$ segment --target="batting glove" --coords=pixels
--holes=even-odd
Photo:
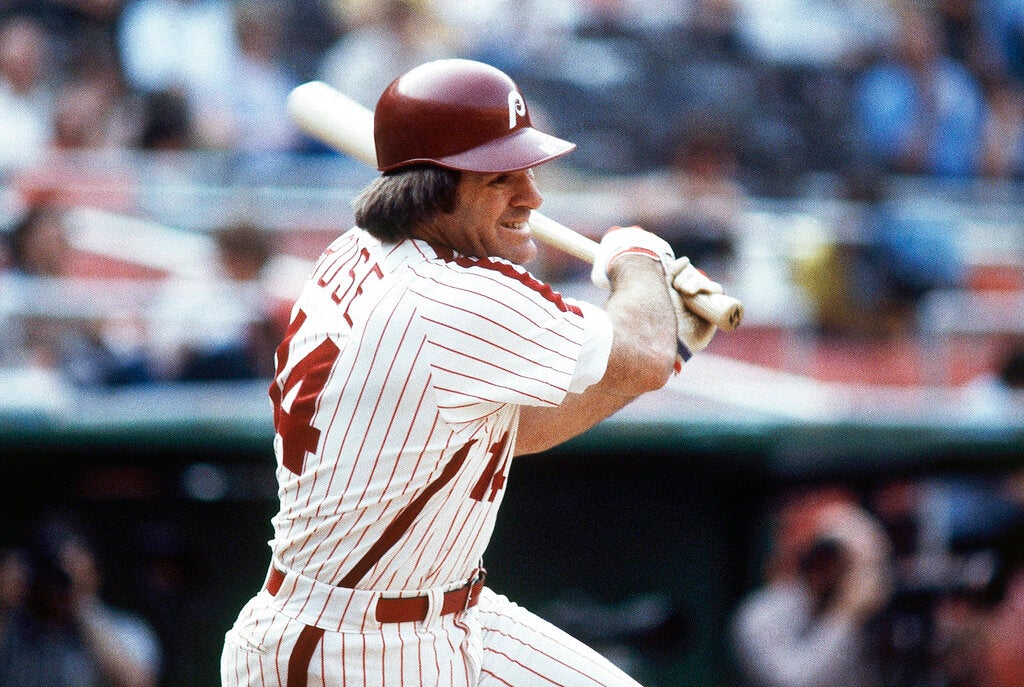
[[[683,256],[671,262],[668,266],[666,276],[670,287],[670,293],[677,322],[677,349],[676,372],[680,371],[683,363],[689,360],[694,354],[703,350],[709,345],[717,331],[717,326],[691,312],[685,307],[684,299],[702,293],[723,293],[721,285],[707,277],[693,266],[687,257]]]
[[[701,293],[711,294],[724,293],[723,287],[717,282],[713,281],[691,263],[688,257],[682,256],[669,264],[666,269],[670,283],[674,290],[685,297],[691,297]]]
[[[674,259],[674,254],[670,245],[658,236],[637,226],[623,227],[615,226],[604,234],[595,254],[591,276],[592,283],[601,288],[609,290],[608,267],[617,259],[626,255],[643,255],[667,265]]]

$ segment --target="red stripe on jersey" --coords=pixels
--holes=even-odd
[[[454,478],[466,459],[472,446],[477,440],[471,440],[458,450],[445,467],[438,479],[428,485],[418,497],[409,503],[387,527],[381,537],[344,577],[338,584],[339,587],[353,588],[365,575],[398,541],[405,533],[433,495]]]
[[[288,687],[306,687],[308,680],[308,671],[312,656],[324,633],[324,629],[306,625],[300,633],[288,661],[288,670],[287,683]]]
[[[439,344],[433,344],[438,348],[448,352],[454,355],[469,359],[498,370],[512,374],[524,379],[528,379],[546,385],[555,389],[561,389],[561,387],[545,379],[522,374],[515,369],[502,367],[490,361],[478,356],[472,356],[462,351],[446,346]],[[521,359],[526,360],[525,356],[520,355],[514,351],[503,350]],[[477,339],[486,343],[490,343],[480,337],[473,337],[466,332],[462,332],[469,337]],[[544,367],[548,369],[554,369],[549,365]]]
[[[571,312],[582,317],[582,311],[579,307],[565,303],[561,294],[553,290],[551,286],[537,279],[527,272],[519,269],[509,263],[486,258],[457,257],[453,262],[461,267],[467,268],[476,266],[495,271],[507,277],[518,281],[532,290],[538,293],[546,300],[552,303],[562,312]]]
[[[482,315],[478,311],[459,306],[452,302],[431,298],[421,292],[420,296],[423,300],[433,302],[444,307],[451,308],[479,318],[521,340],[535,345],[553,354],[568,360],[569,356],[558,349],[543,345],[535,341],[528,341],[522,333],[505,326],[496,319]],[[467,331],[454,328],[451,324],[446,321],[424,316],[424,320],[431,324],[458,332],[463,335],[471,337],[488,345],[497,346],[496,342],[485,339]],[[509,304],[474,291],[466,291],[470,298],[485,298],[493,300],[511,310],[539,329],[545,329],[542,325],[519,310],[514,310]],[[552,331],[559,338],[571,344],[572,340],[564,334]],[[501,348],[506,352],[518,355],[512,348]],[[577,324],[577,330],[582,328]]]
[[[476,382],[482,382],[494,388],[503,389],[517,393],[534,400],[539,404],[544,405],[553,405],[551,401],[546,400],[535,394],[529,394],[519,389],[514,388],[507,385],[497,384],[490,380],[484,378],[472,376],[447,368],[438,365],[436,369]],[[437,389],[454,393],[470,398],[474,398],[482,402],[500,403],[500,399],[488,398],[476,394],[470,394],[460,389],[442,387],[438,386]]]
[[[508,687],[514,687],[514,685],[495,673],[485,668],[480,671],[497,681]]]
[[[428,297],[421,293],[420,297],[443,306],[475,316],[503,330],[509,334],[568,360],[568,356],[557,349],[541,345],[534,341],[528,341],[522,333],[508,327],[496,320],[484,316],[474,310],[457,306],[452,303]],[[464,335],[470,336],[496,347],[495,342],[487,340],[464,330],[456,329],[446,322],[424,316],[425,321],[459,332]],[[541,326],[521,312],[516,311],[518,315],[540,328]],[[566,335],[556,332],[552,332],[568,342],[572,342]],[[514,353],[513,349],[503,348],[505,352]],[[504,306],[509,307],[507,303],[499,303]],[[475,295],[482,295],[475,292],[469,292]]]

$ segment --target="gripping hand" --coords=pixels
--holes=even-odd
[[[666,268],[670,283],[674,290],[685,298],[695,296],[700,293],[711,294],[719,294],[724,293],[723,287],[717,282],[712,280],[694,266],[685,255],[668,264]]]
[[[683,256],[668,264],[666,274],[670,288],[670,293],[677,322],[678,356],[676,364],[677,371],[681,368],[681,364],[690,359],[694,353],[700,352],[708,346],[718,329],[716,325],[701,318],[688,310],[685,306],[684,299],[702,293],[722,293],[723,289],[721,285],[707,277],[693,266],[687,257]]]
[[[596,286],[606,289],[610,288],[608,276],[608,266],[617,259],[625,255],[645,255],[668,266],[669,262],[673,260],[674,254],[670,245],[658,236],[637,226],[623,227],[611,227],[602,238],[594,257],[591,279]]]

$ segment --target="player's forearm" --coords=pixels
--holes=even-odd
[[[616,262],[611,272],[612,293],[606,305],[613,327],[613,342],[606,371],[601,380],[580,394],[570,394],[557,408],[525,407],[521,409],[516,455],[535,453],[553,447],[582,433],[622,408],[639,395],[663,387],[672,373],[676,354],[676,323],[664,274],[660,263],[644,257],[625,257]]]
[[[633,398],[664,386],[672,374],[676,355],[676,321],[661,263],[642,257],[623,257],[610,268],[611,295],[605,305],[613,326],[614,338],[606,372],[595,390],[608,394]]]

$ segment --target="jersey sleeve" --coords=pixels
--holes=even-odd
[[[606,311],[592,304],[582,301],[572,301],[584,314],[586,336],[580,351],[578,362],[568,390],[572,393],[580,393],[603,377],[606,370],[613,339],[613,331],[610,319]]]
[[[437,405],[445,421],[455,425],[474,422],[494,412],[503,405],[557,406],[570,391],[581,390],[603,376],[611,343],[611,328],[607,316],[599,309],[565,299],[520,267],[501,261],[473,261],[464,265],[449,266],[431,286],[421,292],[421,320],[425,330]]]

